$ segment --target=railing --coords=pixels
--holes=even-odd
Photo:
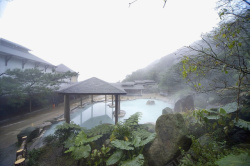
[[[23,136],[25,137],[22,137],[22,143],[19,150],[17,151],[16,152],[16,160],[14,164],[16,166],[25,166],[25,164],[26,160],[25,162],[27,155],[27,136]]]

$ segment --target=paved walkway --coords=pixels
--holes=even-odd
[[[51,108],[44,109],[37,111],[32,112],[24,115],[19,118],[16,118],[12,119],[0,124],[0,149],[5,148],[17,142],[17,134],[22,130],[28,127],[33,126],[37,126],[43,123],[43,122],[51,120],[64,114],[64,110],[63,103],[60,103],[58,107],[54,108],[50,107]],[[71,102],[71,109],[78,106],[80,103],[79,99],[76,101]],[[90,102],[90,100],[89,99],[85,99],[84,101],[83,99],[83,103]],[[95,100],[99,100],[98,96],[97,95],[94,99]]]

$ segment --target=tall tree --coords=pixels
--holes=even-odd
[[[249,94],[249,89],[250,81],[249,83],[250,69],[250,32],[249,34],[250,26],[250,13],[249,9],[250,5],[244,1],[238,1],[225,0],[219,2],[220,4],[225,3],[223,5],[219,5],[221,20],[220,26],[213,31],[202,36],[202,42],[188,47],[191,50],[196,52],[195,56],[184,57],[182,61],[183,67],[182,72],[184,77],[194,86],[197,91],[216,91],[220,93],[225,92],[231,92],[237,100],[239,111],[240,99],[240,95],[244,92]]]
[[[32,99],[39,95],[40,96],[48,95],[52,93],[59,88],[60,84],[65,82],[65,80],[77,74],[78,73],[69,72],[57,74],[55,73],[44,73],[35,67],[34,69],[30,69],[20,70],[21,69],[8,70],[4,73],[6,74],[0,78],[0,96],[6,96],[6,95],[15,97],[22,96],[22,98],[28,99],[29,101],[29,109],[31,112],[32,108]]]

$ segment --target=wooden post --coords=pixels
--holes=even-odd
[[[118,103],[118,114],[120,114],[120,95],[117,96],[119,96]]]
[[[119,123],[118,122],[118,108],[119,110],[118,105],[118,94],[115,94],[115,124]]]
[[[20,159],[15,162],[15,166],[25,166],[25,158],[22,158]]]
[[[94,102],[93,95],[91,95],[91,102],[93,103]]]
[[[82,125],[82,111],[80,114],[80,125]]]
[[[20,150],[16,151],[16,160],[18,160],[25,157],[24,155],[25,155],[24,149],[18,149]]]
[[[112,96],[112,107],[113,105],[113,94]]]
[[[83,100],[81,95],[81,99],[80,104],[82,108],[82,100]]]
[[[66,123],[70,123],[70,107],[69,96],[70,95],[66,94],[64,96],[64,115],[65,121]]]
[[[107,104],[105,102],[105,115],[107,115]]]
[[[107,95],[105,95],[105,102],[107,102]]]
[[[93,105],[91,105],[91,118],[93,118]]]

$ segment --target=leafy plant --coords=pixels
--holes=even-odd
[[[249,166],[250,164],[250,158],[248,153],[240,153],[242,154],[234,155],[236,154],[231,154],[224,157],[215,162],[217,165],[222,166],[229,166],[227,165],[234,166]]]
[[[56,139],[55,135],[49,135],[45,137],[43,141],[45,144],[50,144],[55,141],[55,137]]]
[[[138,120],[140,116],[140,113],[133,114],[126,122],[122,123],[118,123],[115,127],[113,132],[111,136],[111,143],[115,149],[115,152],[111,155],[107,161],[107,165],[111,165],[119,163],[122,165],[137,165],[135,166],[143,165],[144,161],[144,157],[142,153],[144,146],[150,142],[153,141],[156,135],[155,133],[150,133],[147,131],[143,129],[138,128]]]
[[[238,121],[234,120],[235,126],[237,126],[237,127],[246,129],[250,131],[250,122],[245,121],[241,119],[238,119]]]
[[[80,126],[73,123],[67,124],[69,123],[63,123],[62,125],[58,125],[56,128],[55,135],[58,139],[60,144],[63,144],[65,140],[66,141],[70,136],[71,135],[73,134],[76,135],[83,129]]]
[[[90,156],[91,148],[90,143],[99,139],[103,135],[99,135],[92,137],[88,138],[86,133],[83,131],[81,131],[75,138],[74,135],[71,135],[68,140],[64,143],[66,148],[70,148],[64,153],[69,153],[71,152],[72,157],[77,160],[84,159],[88,158]]]
[[[192,144],[191,147],[187,153],[185,153],[182,149],[182,153],[184,156],[181,160],[180,164],[181,166],[194,165],[198,165],[196,166],[203,165],[211,166],[215,165],[215,161],[225,154],[226,153],[223,149],[223,146],[219,146],[214,140],[210,139],[203,141],[203,144],[201,139],[195,139],[195,137],[191,136],[192,140]],[[211,137],[206,136],[209,138]]]
[[[96,149],[93,150],[90,156],[91,161],[90,159],[88,162],[89,165],[93,165],[94,164],[95,166],[102,165],[107,165],[105,164],[107,160],[107,159],[110,155],[110,147],[105,147],[105,145],[103,145],[100,151]]]
[[[86,134],[89,136],[93,136],[102,134],[101,135],[107,134],[111,134],[113,130],[115,125],[99,125],[95,127],[86,131]]]
[[[37,161],[42,153],[43,153],[43,149],[34,149],[30,151],[28,151],[28,161],[27,165],[30,166],[34,166],[38,165]]]

